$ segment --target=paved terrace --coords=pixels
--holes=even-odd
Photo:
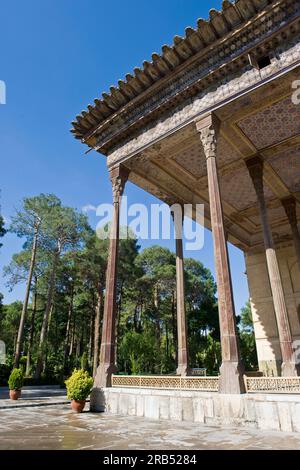
[[[90,450],[108,449],[117,450],[167,450],[242,449],[252,450],[274,449],[287,450],[300,448],[300,437],[287,433],[264,432],[253,429],[248,429],[226,426],[222,427],[183,422],[153,421],[143,418],[114,416],[107,414],[85,412],[79,415],[75,414],[70,410],[69,405],[46,406],[0,409],[0,450],[28,449],[51,450],[61,449]]]
[[[22,394],[21,398],[17,401],[13,401],[9,399],[9,391],[8,387],[0,387],[0,410],[7,408],[13,408],[41,406],[46,406],[56,404],[64,404],[69,403],[66,396],[66,390],[61,388],[58,386],[28,386],[22,388]]]

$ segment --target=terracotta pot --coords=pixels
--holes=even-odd
[[[85,406],[86,402],[86,400],[74,400],[74,398],[71,402],[71,406],[72,410],[78,413],[81,413],[83,410]]]
[[[9,393],[10,399],[13,400],[18,400],[21,396],[21,390],[10,390]]]

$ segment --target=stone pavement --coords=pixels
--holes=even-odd
[[[30,386],[22,388],[22,394],[20,399],[16,401],[9,400],[9,389],[6,387],[0,387],[0,410],[4,408],[14,408],[40,406],[47,406],[57,404],[65,404],[69,402],[66,396],[66,390],[61,388],[58,386]]]
[[[69,405],[31,408],[0,409],[0,450],[7,449],[11,450],[20,449],[68,449],[143,450],[179,450],[226,449],[300,449],[300,437],[288,433],[266,432],[251,429],[202,425],[196,423],[161,421],[153,421],[142,418],[113,416],[108,414],[95,414],[87,411],[79,415],[72,412]]]

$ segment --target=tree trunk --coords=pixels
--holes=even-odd
[[[35,283],[33,299],[33,304],[31,320],[30,332],[28,346],[27,352],[26,367],[26,371],[25,376],[29,376],[30,372],[31,362],[31,358],[34,335],[35,325],[35,320],[37,305],[37,277],[35,277]]]
[[[159,345],[161,344],[161,330],[159,306],[159,291],[158,286],[159,285],[155,284],[154,289],[154,299],[153,297],[154,306],[156,313],[156,321],[155,319],[157,333],[157,337]]]
[[[69,353],[69,357],[71,357],[73,353],[75,338],[75,313],[74,311],[73,319],[71,327],[71,337]]]
[[[68,316],[66,330],[66,336],[64,350],[64,355],[63,370],[65,371],[67,357],[68,353],[69,345],[70,334],[71,324],[73,309],[73,299],[74,295],[73,290],[73,285],[71,288],[70,305],[69,303]]]
[[[35,225],[34,235],[33,242],[31,257],[30,266],[27,280],[25,296],[22,309],[18,333],[15,349],[14,363],[14,367],[18,367],[20,359],[24,329],[27,314],[31,285],[35,263],[38,241],[40,222],[38,221]]]
[[[46,333],[45,342],[43,364],[42,370],[46,370],[47,367],[48,355],[49,344],[48,343],[47,338],[49,334],[50,328],[51,323],[54,309],[54,303],[52,302],[49,315],[47,329]]]
[[[38,353],[36,370],[35,374],[35,378],[38,379],[40,378],[43,368],[44,350],[47,333],[49,316],[51,311],[56,274],[57,265],[59,257],[60,252],[58,250],[54,256],[53,264],[50,278],[48,292],[47,301],[42,324],[40,336]]]
[[[99,362],[99,353],[100,331],[100,325],[101,313],[103,301],[102,287],[100,286],[99,286],[97,294],[97,303],[95,309],[94,335],[94,343],[93,364],[93,377],[95,377],[97,370],[97,369]]]
[[[52,319],[53,314],[54,306],[53,302],[52,302],[49,314],[47,329],[47,336],[50,330],[50,327]]]
[[[165,330],[166,338],[166,355],[168,359],[169,357],[169,336],[168,325],[168,321],[166,320]]]
[[[89,364],[92,364],[93,358],[93,348],[94,344],[93,343],[93,339],[95,326],[95,322],[94,307],[93,310],[93,314],[91,317],[89,324],[89,335],[88,348],[88,352]]]
[[[76,338],[76,361],[78,364],[81,354],[81,339],[78,334],[78,336]]]

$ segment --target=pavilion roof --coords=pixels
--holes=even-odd
[[[185,37],[175,36],[171,46],[163,45],[161,54],[152,53],[152,61],[144,61],[142,68],[135,68],[133,74],[127,74],[125,80],[118,80],[118,87],[110,86],[110,93],[103,93],[101,98],[94,99],[94,104],[89,104],[86,110],[82,111],[72,123],[73,127],[71,131],[76,138],[85,142],[97,134],[98,129],[135,98],[141,95],[153,85],[163,78],[167,77],[194,55],[206,48],[210,47],[229,33],[239,28],[249,21],[269,4],[275,3],[275,0],[235,0],[233,4],[228,0],[223,0],[221,12],[211,8],[208,20],[198,19],[196,28],[186,27]]]

